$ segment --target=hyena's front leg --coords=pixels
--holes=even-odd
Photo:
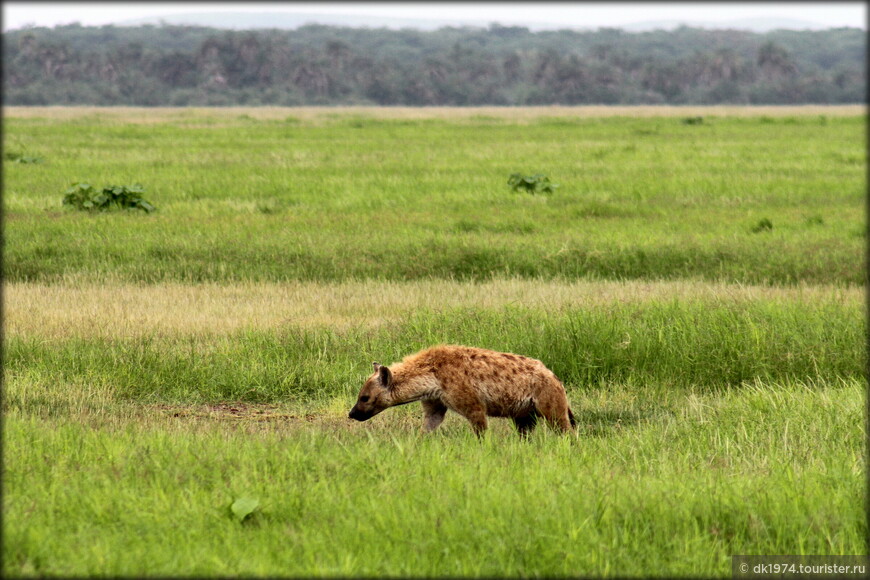
[[[424,400],[421,402],[424,412],[424,423],[423,428],[424,432],[431,432],[438,428],[443,421],[448,408],[441,401],[435,400]]]
[[[554,430],[564,432],[573,433],[574,429],[571,424],[569,416],[569,408],[567,400],[561,392],[557,391],[541,398],[536,403],[536,408]]]

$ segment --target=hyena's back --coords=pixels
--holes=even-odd
[[[464,346],[437,346],[405,358],[402,363],[404,368],[417,367],[423,372],[431,372],[438,380],[446,403],[460,412],[465,404],[473,404],[475,399],[485,406],[486,416],[523,418],[533,414],[540,414],[562,426],[562,416],[566,422],[571,415],[562,383],[541,361],[520,355]]]

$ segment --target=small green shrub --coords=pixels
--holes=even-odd
[[[762,218],[752,229],[753,233],[758,233],[766,231],[769,231],[773,229],[773,225],[771,221],[767,218]]]
[[[551,183],[549,177],[543,174],[537,174],[529,176],[525,176],[519,173],[512,173],[507,182],[514,192],[524,191],[528,193],[535,194],[541,193],[548,194],[552,194],[559,184]]]
[[[138,183],[132,186],[110,186],[98,191],[90,184],[76,182],[65,193],[62,204],[79,210],[96,211],[103,211],[113,209],[138,209],[149,213],[155,211],[155,207],[140,196],[144,193],[144,187]]]
[[[703,124],[704,120],[700,115],[695,117],[690,117],[682,119],[682,123],[688,125],[699,125]]]
[[[15,163],[28,164],[35,164],[43,162],[43,157],[26,155],[22,153],[14,152],[5,152],[4,155],[4,159],[11,162]]]

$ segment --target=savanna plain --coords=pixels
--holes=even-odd
[[[8,107],[3,118],[3,575],[256,576],[731,576],[731,554],[866,554],[865,346],[866,114],[864,107],[729,108],[357,109],[121,109]],[[419,404],[391,409],[363,424],[346,418],[373,360],[385,364],[437,343],[464,344],[538,357],[562,379],[578,422],[576,438],[542,427],[523,440],[505,419],[494,419],[481,441],[451,412],[439,431],[423,435]],[[101,187],[140,184],[157,211],[84,212],[61,206],[61,198],[74,181]],[[514,191],[506,183],[513,173],[546,175],[558,186],[551,193]]]

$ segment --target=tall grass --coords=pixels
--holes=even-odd
[[[192,335],[204,337],[245,330],[275,330],[287,325],[305,328],[326,327],[341,330],[357,326],[372,328],[403,321],[422,309],[497,309],[515,305],[556,314],[569,309],[627,308],[665,301],[694,304],[734,305],[739,308],[753,302],[793,304],[795,308],[805,307],[858,305],[865,295],[861,287],[799,285],[783,287],[677,281],[545,281],[519,278],[495,279],[475,284],[451,280],[423,280],[392,282],[365,280],[335,283],[293,281],[282,283],[191,284],[173,283],[145,285],[114,281],[94,283],[72,275],[59,284],[31,283],[8,283],[4,285],[5,308],[4,319],[7,336],[26,336],[49,340],[72,338]]]
[[[642,390],[649,383],[678,389],[734,387],[758,379],[766,381],[856,379],[866,376],[863,337],[866,333],[862,303],[820,303],[812,306],[766,301],[737,304],[671,302],[632,305],[613,304],[593,309],[567,309],[557,313],[514,306],[490,310],[468,308],[417,312],[404,321],[376,327],[354,327],[344,330],[287,326],[271,331],[245,330],[214,338],[146,336],[128,339],[68,338],[59,342],[11,336],[6,347],[6,370],[12,377],[25,373],[36,381],[88,381],[108,385],[119,397],[139,401],[193,403],[214,400],[277,402],[305,398],[348,396],[368,374],[372,359],[387,363],[434,343],[458,343],[521,353],[541,359],[566,383],[569,393],[609,383],[629,383]],[[13,389],[7,394],[9,404],[17,404],[19,395]]]

